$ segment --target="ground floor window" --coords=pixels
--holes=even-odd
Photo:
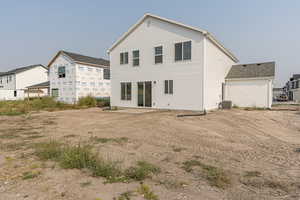
[[[165,92],[163,93],[168,94],[173,94],[173,80],[165,80],[164,82],[165,86],[164,89],[165,87]]]
[[[126,82],[122,82],[121,85],[121,100],[131,100],[131,95],[132,97],[131,93],[132,83],[130,82],[124,83]]]
[[[52,89],[52,97],[58,97],[59,95],[59,89]]]
[[[14,93],[14,97],[17,97],[17,91],[15,89]]]

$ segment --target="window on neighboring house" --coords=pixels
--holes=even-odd
[[[165,80],[164,85],[165,83],[165,88],[164,86],[165,90],[165,94],[173,94],[173,80]]]
[[[14,97],[17,97],[17,91],[15,89],[14,93]]]
[[[0,79],[0,84],[2,84],[2,76]]]
[[[296,88],[299,88],[300,80],[299,80],[297,81],[296,82]]]
[[[7,75],[6,80],[7,78],[6,82],[9,83],[9,77]]]
[[[110,80],[110,69],[103,69],[103,79],[108,80]]]
[[[120,53],[120,64],[128,64],[128,52],[122,52],[124,53]]]
[[[9,76],[9,82],[13,81],[12,80],[12,76]]]
[[[59,89],[52,89],[52,92],[51,93],[52,97],[59,97]]]
[[[133,66],[139,66],[140,62],[139,61],[139,50],[135,50],[132,52],[133,58],[132,56],[133,62]]]
[[[190,60],[191,60],[191,50],[192,46],[191,41],[186,41],[188,42],[176,43],[175,46],[175,61]]]
[[[66,77],[66,73],[65,66],[60,66],[58,69],[58,77],[61,78],[65,78]]]
[[[122,82],[121,85],[121,100],[131,100],[131,88],[132,84],[130,82],[126,83]]]
[[[163,63],[163,47],[161,46],[157,46],[159,47],[155,47],[155,64]]]

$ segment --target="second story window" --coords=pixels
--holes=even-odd
[[[60,66],[58,69],[58,77],[61,78],[65,78],[66,76],[66,71],[64,66]]]
[[[187,41],[187,42],[176,43],[175,46],[175,61],[190,60],[191,60],[191,50],[192,46],[191,41]]]
[[[133,66],[139,66],[140,62],[139,61],[139,50],[134,50],[132,53],[133,58],[132,56],[133,62]]]
[[[105,80],[109,80],[110,78],[110,69],[103,69],[103,79]]]
[[[9,82],[13,81],[12,80],[12,76],[9,76]]]
[[[155,47],[155,64],[163,63],[163,47],[161,46],[157,46],[159,47]]]
[[[128,64],[128,52],[123,52],[125,53],[120,53],[120,64]]]

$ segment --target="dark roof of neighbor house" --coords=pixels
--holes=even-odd
[[[36,65],[32,65],[24,67],[18,68],[5,72],[0,72],[0,76],[9,75],[20,73],[31,69],[36,67],[41,66],[46,69],[48,69],[48,68],[40,64],[34,64]]]
[[[97,58],[83,55],[75,53],[64,51],[62,50],[58,52],[56,56],[52,59],[48,65],[49,68],[50,66],[60,54],[63,54],[67,56],[76,63],[85,64],[97,67],[108,67],[110,66],[110,62],[107,60],[101,58]]]
[[[292,78],[294,79],[292,80],[295,80],[300,79],[300,74],[294,74]]]
[[[38,88],[46,88],[50,87],[50,81],[46,81],[46,82],[41,83],[26,87],[31,89]]]
[[[263,63],[259,63],[247,64],[233,65],[226,77],[226,79],[245,78],[250,78],[269,77],[274,77],[275,75],[275,62],[267,62]]]

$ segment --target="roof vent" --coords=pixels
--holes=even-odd
[[[246,67],[248,65],[243,65],[243,67]]]
[[[260,66],[262,64],[258,63],[257,66]]]

